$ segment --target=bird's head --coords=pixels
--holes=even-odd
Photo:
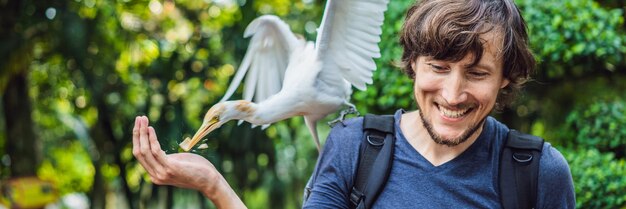
[[[215,105],[208,110],[204,117],[202,125],[200,127],[191,139],[187,138],[179,145],[183,150],[188,151],[204,137],[214,130],[220,127],[225,123],[231,120],[238,119],[244,119],[250,112],[250,106],[251,102],[240,100],[238,101],[229,101],[221,102]]]

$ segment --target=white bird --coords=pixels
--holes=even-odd
[[[275,16],[267,15],[259,17],[252,21],[244,32],[244,37],[252,37],[246,53],[238,70],[222,100],[208,110],[201,126],[191,139],[187,138],[180,145],[183,150],[188,151],[206,135],[230,120],[242,120],[266,127],[272,123],[296,116],[303,116],[319,151],[320,143],[316,128],[317,121],[338,110],[345,105],[355,111],[355,106],[348,102],[352,92],[351,85],[361,90],[366,90],[366,84],[371,84],[373,71],[377,68],[373,58],[380,58],[379,44],[385,12],[389,0],[328,0],[318,32],[315,44],[298,38],[290,29],[287,24]],[[243,100],[228,101],[243,79],[245,74],[246,78],[243,93]]]

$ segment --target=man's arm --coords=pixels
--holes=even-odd
[[[136,118],[133,130],[133,154],[148,173],[155,184],[162,185],[168,185],[200,191],[203,195],[209,199],[215,204],[217,208],[247,208],[232,189],[220,173],[216,169],[211,162],[198,155],[189,153],[179,153],[167,155],[160,148],[155,131],[153,127],[148,126],[148,117],[141,116]]]
[[[574,209],[576,202],[573,182],[570,169],[567,162],[559,151],[557,150],[548,143],[546,143],[543,148],[539,171],[538,182],[538,195],[537,208],[550,209]]]

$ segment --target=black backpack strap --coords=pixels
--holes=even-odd
[[[392,161],[395,142],[394,125],[395,121],[393,115],[375,115],[367,114],[364,118],[363,127],[364,133],[364,137],[360,148],[358,166],[356,170],[355,181],[350,196],[351,208],[367,209],[370,208],[382,190],[388,178],[391,168]]]
[[[539,166],[544,140],[536,136],[521,133],[515,130],[511,129],[508,134],[508,138],[503,149],[501,157],[499,173],[499,182],[501,202],[504,209],[527,209],[534,208],[536,204],[537,196],[538,176]]]

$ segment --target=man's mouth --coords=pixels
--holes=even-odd
[[[474,108],[467,106],[460,108],[451,109],[438,104],[436,104],[436,106],[440,111],[444,117],[451,118],[461,118],[465,116],[473,110]]]

